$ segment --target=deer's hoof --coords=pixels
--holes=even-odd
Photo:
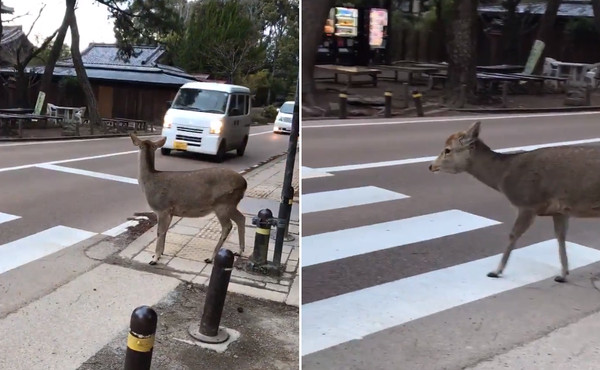
[[[149,265],[156,265],[157,263],[158,262],[153,260],[149,262]]]
[[[207,257],[204,261],[205,263],[210,264],[212,263],[212,259],[208,258]]]
[[[234,257],[238,257],[241,256],[241,252],[235,252],[233,253]]]
[[[487,274],[488,277],[495,278],[499,278],[499,274],[495,272],[491,272]]]
[[[566,282],[566,278],[562,276],[556,276],[554,279],[554,281],[561,283],[562,283]]]

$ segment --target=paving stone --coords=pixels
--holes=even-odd
[[[176,270],[183,272],[193,273],[195,275],[199,274],[204,268],[206,264],[203,262],[183,258],[179,257],[173,257],[167,265],[168,266]]]
[[[176,225],[169,229],[169,231],[179,234],[189,235],[192,236],[197,234],[198,233],[198,229],[194,227],[180,225]]]
[[[230,283],[228,291],[234,293],[241,294],[252,297],[262,299],[284,303],[287,297],[287,294],[280,292],[252,287],[236,283]]]

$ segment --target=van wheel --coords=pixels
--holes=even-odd
[[[238,149],[237,147],[237,154],[238,156],[242,156],[244,155],[248,140],[248,136],[245,136],[241,145]]]
[[[215,158],[216,162],[220,163],[224,161],[226,152],[226,144],[224,139],[220,144],[217,152],[215,156]]]
[[[171,149],[165,148],[161,148],[161,154],[164,155],[169,155],[171,153]]]

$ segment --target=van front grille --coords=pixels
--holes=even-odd
[[[192,143],[196,143],[200,144],[202,140],[202,138],[201,137],[197,137],[185,135],[181,135],[177,134],[176,136],[176,140],[187,141],[185,142]]]
[[[191,133],[202,134],[204,129],[200,128],[196,128],[184,126],[178,126],[177,129],[177,131],[185,132],[187,133]]]

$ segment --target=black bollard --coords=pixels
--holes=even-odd
[[[392,96],[392,92],[388,91],[386,91],[384,95],[385,95],[385,112],[384,114],[385,118],[389,118],[392,116],[391,111]]]
[[[225,342],[229,337],[227,331],[219,327],[233,266],[234,258],[234,253],[227,249],[220,249],[214,260],[203,312],[200,323],[195,323],[190,326],[189,331],[190,335],[201,342],[217,344]]]
[[[412,95],[417,112],[417,113],[419,117],[423,117],[424,116],[422,104],[421,99],[422,95],[418,90],[414,90],[412,94]]]
[[[347,117],[347,94],[343,93],[340,93],[339,96],[340,100],[339,102],[340,108],[339,106],[340,114],[340,119],[346,119]]]
[[[127,340],[127,346],[124,370],[149,370],[151,364],[155,335],[157,324],[157,314],[151,307],[145,306],[140,306],[133,311],[130,321],[130,329]]]
[[[502,107],[505,108],[508,106],[508,82],[506,81],[505,80],[502,84]]]
[[[267,264],[267,258],[271,228],[273,221],[273,215],[271,210],[267,209],[263,209],[258,212],[257,216],[252,219],[252,224],[256,226],[255,240],[253,253],[249,261],[258,266]]]

